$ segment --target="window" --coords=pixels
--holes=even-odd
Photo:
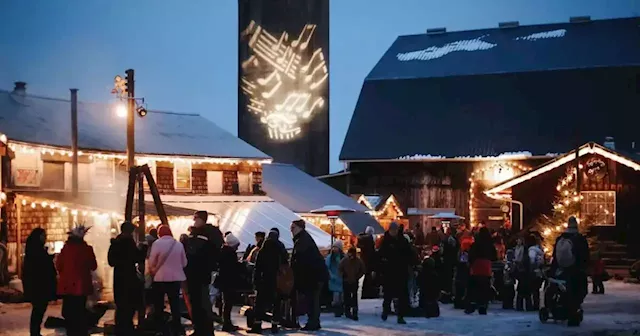
[[[65,168],[63,162],[48,162],[44,161],[43,164],[43,174],[40,186],[44,189],[48,189],[63,190],[65,187]]]
[[[595,225],[602,226],[616,226],[616,220],[615,216],[616,208],[616,194],[612,191],[592,191],[580,193],[583,197],[581,204],[581,208],[582,216],[587,219]]]
[[[91,186],[91,165],[87,163],[78,163],[78,190],[84,190],[82,191],[90,190]],[[65,163],[65,189],[70,190],[72,189],[72,178],[73,168],[71,163]]]
[[[223,172],[221,171],[207,171],[207,181],[208,193],[211,194],[222,194],[223,192]]]
[[[39,186],[40,182],[41,164],[39,152],[29,153],[22,152],[17,154],[15,158],[11,161],[13,184],[16,186],[22,186],[35,187]]]
[[[176,190],[191,190],[191,163],[176,162],[174,165],[174,184]]]
[[[252,193],[252,177],[251,173],[243,172],[238,172],[238,185],[240,194],[245,193]]]
[[[93,180],[94,182],[92,186],[94,189],[99,190],[112,189],[114,186],[115,170],[115,166],[113,160],[97,160],[93,162]]]

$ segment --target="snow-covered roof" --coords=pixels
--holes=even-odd
[[[383,232],[382,228],[374,218],[365,212],[369,210],[350,197],[345,195],[319,180],[309,175],[292,165],[276,163],[263,165],[263,189],[269,197],[295,212],[301,214],[308,214],[313,210],[329,205],[336,205],[356,210],[356,213],[347,213],[340,215],[341,219],[353,233],[362,233],[367,226],[372,226],[376,232]]]
[[[225,158],[268,159],[268,156],[200,115],[150,111],[143,119],[136,118],[135,143],[137,153]],[[22,95],[0,90],[0,132],[6,134],[9,140],[54,146],[71,147],[70,114],[70,101],[29,95]],[[126,146],[126,119],[116,117],[114,104],[78,102],[78,139],[80,149],[125,152]]]
[[[280,238],[288,250],[294,246],[290,232],[290,225],[292,221],[302,218],[281,204],[270,199],[262,198],[258,201],[252,201],[242,200],[234,201],[222,198],[217,199],[215,195],[194,202],[192,196],[163,195],[163,203],[182,208],[187,208],[195,210],[203,210],[215,215],[216,219],[210,219],[210,223],[217,224],[222,232],[230,231],[241,241],[240,250],[245,249],[248,244],[255,244],[255,233],[259,231],[269,232],[271,228],[278,228],[280,232]],[[309,223],[307,226],[307,230],[321,249],[329,248],[331,244],[331,236],[321,229]]]

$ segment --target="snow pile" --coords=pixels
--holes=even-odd
[[[457,41],[448,43],[441,47],[432,46],[426,49],[403,53],[398,53],[396,56],[399,61],[412,61],[416,60],[425,61],[440,58],[451,53],[461,51],[478,51],[487,50],[495,47],[498,45],[481,40],[488,35],[485,35],[474,39]]]
[[[444,156],[440,156],[427,154],[413,154],[415,155],[410,155],[402,156],[396,159],[397,160],[421,160],[438,159],[442,159],[446,158]]]
[[[526,36],[518,37],[514,40],[519,40],[536,41],[541,39],[558,38],[564,37],[566,33],[566,29],[558,29],[560,30],[556,30],[543,32],[531,34]]]

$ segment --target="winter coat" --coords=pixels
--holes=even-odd
[[[57,258],[56,267],[59,273],[59,277],[57,287],[57,294],[63,296],[67,295],[74,296],[88,296],[93,294],[92,274],[97,268],[97,263],[93,248],[80,238],[70,236]]]
[[[222,233],[218,227],[213,225],[209,223],[207,223],[203,228],[203,233],[209,240],[213,245],[213,246],[219,250],[221,249],[224,244],[224,237]]]
[[[56,300],[56,271],[53,260],[53,256],[48,254],[47,250],[42,243],[36,244],[29,246],[29,241],[27,244],[22,275],[23,287],[25,300],[29,302],[46,302]]]
[[[270,236],[265,240],[263,245],[257,255],[254,269],[253,280],[254,286],[259,290],[275,291],[277,284],[277,276],[281,265],[288,263],[288,253],[283,243],[279,241],[278,236],[271,236],[270,232]]]
[[[353,284],[358,283],[359,279],[364,276],[366,271],[366,267],[363,261],[359,258],[357,256],[354,258],[348,256],[343,258],[338,267],[339,271],[344,282],[348,284]]]
[[[412,249],[409,243],[403,236],[399,234],[394,238],[387,232],[383,236],[380,248],[378,252],[378,258],[381,263],[381,269],[385,288],[399,287],[400,285],[405,286],[408,281],[410,267],[416,264],[417,256],[413,254]]]
[[[441,292],[440,286],[439,271],[436,259],[428,257],[423,259],[421,266],[421,270],[418,275],[417,282],[424,299],[429,302],[438,300]]]
[[[219,264],[219,273],[215,281],[215,287],[224,292],[227,291],[235,291],[241,288],[241,283],[242,275],[245,271],[243,264],[239,262],[236,250],[226,245],[221,248]]]
[[[293,271],[295,280],[295,288],[299,291],[305,292],[314,289],[320,283],[326,283],[329,277],[327,268],[324,259],[319,250],[314,240],[306,230],[303,230],[293,237],[294,245],[291,260],[291,267]]]
[[[329,272],[329,276],[328,287],[331,292],[336,292],[341,293],[343,290],[343,280],[339,270],[339,266],[345,255],[341,252],[337,253],[338,254],[330,253],[326,257],[325,261],[327,268]]]
[[[179,282],[187,280],[184,270],[188,263],[184,247],[181,243],[177,241],[171,236],[163,236],[153,243],[149,259],[149,269],[155,272],[154,278],[154,282]],[[165,259],[164,264],[161,265],[162,259]]]
[[[194,228],[184,244],[184,248],[187,260],[187,264],[184,270],[188,282],[195,284],[205,284],[207,285],[211,283],[211,274],[217,267],[218,261],[220,254],[220,249],[207,237],[205,228],[201,229]]]
[[[450,235],[443,243],[442,259],[444,263],[453,267],[457,261],[460,247],[456,238]]]
[[[440,234],[436,231],[431,231],[431,232],[427,234],[426,239],[428,246],[440,245],[441,239]]]
[[[113,283],[114,289],[114,295],[117,297],[121,295],[128,297],[132,295],[140,295],[142,284],[137,274],[136,264],[142,262],[146,255],[146,251],[138,249],[132,236],[124,236],[121,234],[111,241],[108,253],[108,262],[111,267],[114,267]]]
[[[377,263],[376,258],[376,254],[374,238],[372,235],[364,234],[365,233],[358,235],[357,242],[357,246],[360,250],[360,257],[366,268],[366,272],[369,273],[375,271]]]
[[[602,276],[605,272],[605,265],[602,259],[598,258],[599,259],[594,260],[591,270],[591,275],[594,276]]]
[[[490,242],[478,241],[474,242],[469,251],[470,275],[475,276],[479,276],[492,277],[492,262],[497,259],[497,253],[494,245]]]

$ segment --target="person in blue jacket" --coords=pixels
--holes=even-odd
[[[333,296],[332,305],[336,317],[342,316],[343,312],[342,296],[343,292],[343,280],[339,270],[339,265],[343,258],[344,258],[343,245],[342,241],[338,240],[333,245],[331,251],[327,256],[325,260],[329,274],[329,278],[328,287]]]

